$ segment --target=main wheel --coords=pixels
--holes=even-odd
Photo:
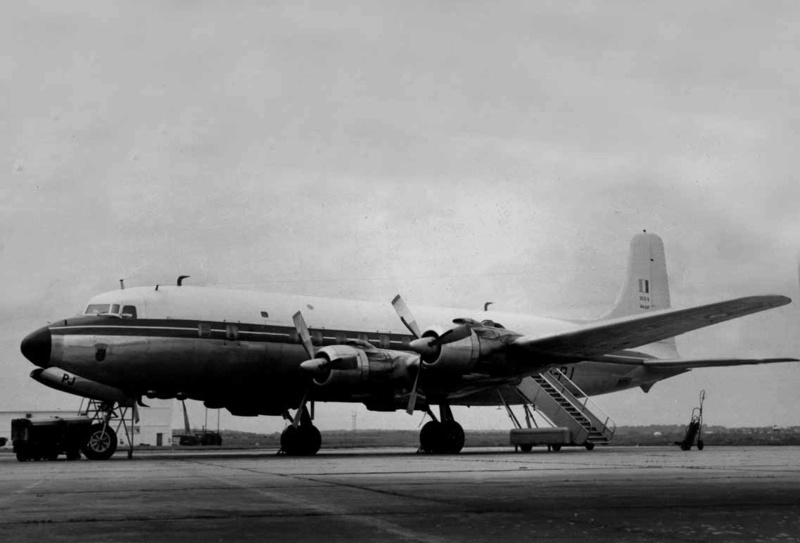
[[[591,451],[595,448],[595,444],[591,442],[586,442],[585,445],[586,450]]]
[[[317,453],[321,446],[321,435],[319,431],[315,426],[306,424],[295,427],[291,425],[286,428],[281,435],[281,449],[285,454],[290,456],[313,455]]]
[[[562,446],[560,445],[552,445],[551,448],[553,452],[558,452],[561,450]]]
[[[423,426],[420,432],[420,447],[423,452],[430,454],[440,452],[442,440],[442,424],[432,419]]]
[[[299,428],[292,425],[288,425],[281,434],[280,442],[281,444],[281,450],[287,455],[292,456],[296,456],[300,454],[301,446],[301,438]]]
[[[315,455],[319,450],[321,446],[321,435],[318,429],[312,425],[300,425],[300,435],[302,447],[302,455]]]
[[[27,450],[21,449],[16,452],[16,456],[17,460],[21,462],[25,462],[31,459]]]
[[[528,453],[532,451],[533,445],[531,444],[523,444],[525,445],[520,445],[520,450],[523,452]]]
[[[117,449],[117,436],[115,431],[109,426],[101,424],[96,424],[91,427],[87,443],[82,447],[82,451],[86,458],[92,460],[106,460],[111,458]]]
[[[701,451],[704,449],[704,444],[703,440],[698,440],[697,443],[697,449]]]
[[[441,452],[449,454],[458,454],[462,449],[465,442],[465,435],[462,426],[454,420],[450,420],[441,424]]]

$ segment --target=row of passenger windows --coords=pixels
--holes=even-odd
[[[356,339],[366,342],[375,342],[377,339],[378,346],[382,348],[390,348],[391,344],[391,338],[389,334],[379,334],[375,335],[364,333],[358,333],[356,338],[347,338],[345,332],[325,333],[321,330],[311,330],[310,332],[313,345],[322,345],[327,338],[329,342],[332,338],[334,344],[343,344],[352,339]],[[226,324],[225,328],[226,340],[235,341],[239,339],[239,329],[238,325],[232,324]],[[198,335],[202,338],[212,338],[212,327],[210,323],[198,323]],[[300,338],[295,330],[290,333],[290,340],[294,343],[300,343]],[[409,339],[403,336],[402,341],[404,345],[408,345]]]
[[[87,315],[115,315],[124,318],[129,318],[133,319],[137,318],[137,310],[135,306],[131,305],[126,305],[122,306],[119,304],[90,304],[87,308],[84,314]]]

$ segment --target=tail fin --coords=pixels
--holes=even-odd
[[[599,320],[615,318],[639,314],[650,311],[666,309],[671,307],[669,287],[664,246],[660,236],[645,232],[634,236],[630,243],[627,267],[626,278],[614,305],[608,312],[601,316]],[[658,342],[670,355],[677,356],[677,352],[674,337]]]
[[[661,238],[654,234],[643,233],[637,235],[631,240],[628,257],[626,279],[618,296],[613,308],[600,318],[607,319],[639,314],[648,311],[670,308],[670,298],[664,248]]]

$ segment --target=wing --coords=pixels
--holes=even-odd
[[[603,360],[612,353],[649,344],[708,326],[791,303],[791,298],[775,295],[746,297],[683,309],[670,309],[597,322],[569,331],[542,337],[523,336],[514,340],[508,347],[516,356],[574,360]],[[697,360],[696,364],[706,362],[710,365],[733,365]],[[659,361],[646,362],[655,364]]]
[[[800,361],[795,358],[754,358],[750,359],[732,358],[661,359],[649,359],[632,357],[613,356],[601,357],[595,361],[642,366],[658,369],[667,369],[682,370],[696,368],[721,367],[763,364]]]

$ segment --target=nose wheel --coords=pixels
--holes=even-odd
[[[115,431],[107,424],[94,424],[91,428],[87,442],[81,449],[85,457],[90,460],[109,460],[117,450],[117,436]]]

